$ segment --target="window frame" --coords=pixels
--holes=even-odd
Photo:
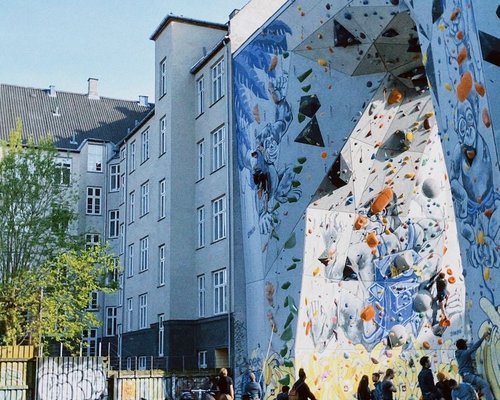
[[[127,304],[126,302],[127,308],[127,331],[129,332],[133,330],[133,297],[129,297],[131,298],[127,298]]]
[[[226,126],[222,125],[211,132],[211,143],[212,147],[211,156],[211,171],[212,173],[222,168],[226,165],[226,157],[225,144],[226,138],[225,127]]]
[[[87,153],[87,172],[99,173],[103,173],[104,148],[104,146],[97,144],[88,144]],[[92,150],[97,150],[98,149],[100,154],[95,153],[93,154]]]
[[[165,57],[160,61],[159,66],[159,98],[163,97],[167,92],[167,58]]]
[[[225,239],[227,236],[227,204],[226,195],[223,195],[213,200],[212,201],[212,243]],[[219,208],[217,205],[219,204],[223,205]]]
[[[160,133],[159,142],[159,156],[161,156],[165,154],[167,149],[167,136],[166,138],[167,132],[166,134],[167,128],[167,124],[166,115],[165,115],[160,119],[159,124]]]
[[[203,351],[198,351],[198,368],[201,369],[207,369],[207,354],[208,354],[207,350],[201,350]]]
[[[132,243],[128,245],[127,250],[127,278],[130,278],[134,276],[134,243]]]
[[[198,317],[202,318],[206,316],[206,278],[205,274],[200,274],[202,275],[197,276],[198,294]]]
[[[218,315],[222,314],[227,313],[227,269],[223,268],[212,273],[213,287],[213,307],[214,315]],[[221,275],[222,276],[222,280],[218,277]],[[222,305],[219,303],[222,299]]]
[[[158,286],[164,286],[165,284],[166,261],[166,244],[162,244],[158,246]]]
[[[146,236],[140,239],[140,258],[139,269],[139,273],[147,271],[149,268],[149,236]]]
[[[135,171],[136,167],[136,141],[134,138],[134,140],[130,142],[128,146],[129,148],[129,165],[130,169],[129,173],[131,173]]]
[[[201,140],[197,142],[197,182],[203,180],[205,177],[205,141],[206,140],[202,139]]]
[[[102,186],[87,186],[86,195],[87,193],[86,200],[86,215],[102,215]],[[89,192],[92,191],[92,193]]]
[[[109,192],[116,192],[120,191],[121,185],[121,181],[120,164],[113,164],[109,165]]]
[[[149,181],[147,181],[140,185],[141,196],[140,201],[140,217],[143,217],[149,213],[150,207],[150,199],[149,192],[150,194],[149,185]]]
[[[149,144],[150,138],[149,131],[149,127],[142,131],[141,134],[141,164],[147,161],[150,157]]]
[[[166,217],[167,199],[167,190],[166,179],[164,178],[159,181],[159,216],[158,220],[159,219],[160,220]]]
[[[108,238],[118,238],[120,233],[119,209],[108,210]]]
[[[142,293],[144,294],[139,295],[139,328],[137,329],[147,329],[147,308],[148,304],[147,293]]]
[[[196,81],[196,86],[197,116],[199,116],[204,113],[205,109],[205,80],[204,75],[201,75]]]
[[[87,345],[83,345],[82,347],[85,355],[88,356],[95,356],[97,353],[97,329],[95,328],[88,328],[90,329],[85,329],[82,333],[82,343],[87,343]]]
[[[109,306],[105,308],[107,309],[106,310],[105,319],[106,317],[105,326],[105,336],[108,337],[115,336],[117,331],[117,307],[113,306]],[[111,314],[110,316],[110,312],[111,310]]]
[[[197,208],[196,216],[197,214],[197,249],[203,248],[205,246],[206,240],[206,232],[205,225],[206,219],[205,206],[201,206]]]
[[[135,220],[135,191],[133,191],[129,193],[129,206],[128,223],[130,224],[134,222]]]
[[[224,62],[224,58],[222,57],[212,65],[210,69],[211,71],[211,103],[214,104],[224,96],[225,92],[224,81],[225,67]]]
[[[59,184],[63,186],[67,186],[71,185],[72,181],[71,177],[72,171],[72,158],[68,157],[56,157],[55,164],[56,169],[58,169],[60,173],[60,180]]]
[[[164,323],[165,319],[165,315],[163,314],[159,314],[158,317],[158,356],[163,358],[164,354],[164,350],[165,330]]]

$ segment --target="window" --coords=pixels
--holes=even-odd
[[[146,370],[147,368],[147,357],[145,356],[139,356],[138,359],[138,369],[141,370]]]
[[[120,226],[120,254],[123,254],[125,250],[125,228],[124,223],[121,223]]]
[[[166,137],[166,118],[165,116],[160,119],[159,125],[160,123],[160,135],[159,146],[160,144],[159,152],[160,156],[166,153],[166,144],[167,146]]]
[[[127,357],[126,360],[126,369],[130,371],[132,368],[132,359],[131,357]]]
[[[118,300],[118,306],[122,306],[123,294],[124,279],[124,275],[120,273],[119,277],[119,281]]]
[[[224,195],[223,197],[217,199],[212,202],[212,219],[213,217],[212,226],[212,240],[215,241],[225,238],[226,234],[226,199]]]
[[[132,191],[129,195],[129,210],[128,221],[129,223],[133,223],[135,220],[135,191]]]
[[[142,152],[141,153],[141,163],[143,163],[149,159],[149,129],[147,129],[141,133]]]
[[[122,326],[123,325],[119,324],[117,326],[118,345],[117,352],[117,354],[120,358],[122,355]]]
[[[158,326],[159,324],[158,333],[158,356],[163,358],[164,354],[164,314],[159,314],[158,317]]]
[[[197,101],[197,115],[203,114],[204,110],[204,77],[202,76],[196,81]]]
[[[198,354],[198,368],[201,369],[206,369],[207,367],[207,351],[199,351]]]
[[[72,166],[70,158],[57,158],[56,161],[56,169],[57,169],[60,176],[59,181],[60,185],[69,185],[71,182],[71,166]]]
[[[89,144],[88,147],[88,163],[87,170],[90,172],[102,172],[103,170],[102,165],[103,167],[103,146],[99,145],[95,145]]]
[[[149,265],[149,237],[145,237],[140,240],[140,260],[139,271],[142,272],[147,270]]]
[[[88,356],[94,356],[98,353],[96,353],[97,347],[97,329],[93,328],[92,329],[84,330],[82,334],[83,354],[83,355]]]
[[[226,289],[227,285],[226,276],[226,270],[224,269],[213,273],[213,282],[214,294],[213,292],[214,300],[214,314],[219,314],[227,312],[226,299]]]
[[[161,286],[165,284],[165,264],[166,262],[165,245],[163,244],[159,246],[159,265],[158,282],[159,286]]]
[[[120,149],[120,161],[125,161],[126,154],[125,147],[124,147]]]
[[[129,162],[130,172],[132,172],[135,170],[136,164],[135,151],[136,143],[134,139],[129,145]]]
[[[212,133],[212,172],[215,171],[224,166],[225,162],[225,153],[224,149],[225,135],[225,127],[221,127]]]
[[[109,176],[110,180],[109,185],[109,189],[112,193],[113,192],[119,191],[120,187],[120,165],[118,164],[113,164],[115,165],[110,165],[109,170]]]
[[[165,218],[166,214],[166,205],[167,207],[166,200],[166,180],[164,179],[159,182],[159,219]]]
[[[214,65],[211,70],[212,84],[212,103],[214,103],[218,100],[224,95],[223,91],[224,91],[223,79],[224,71],[224,60],[222,59]]]
[[[197,143],[197,180],[200,180],[204,178],[204,146],[204,140],[201,140],[201,141]]]
[[[98,292],[96,291],[92,291],[90,295],[90,298],[88,306],[88,310],[98,310],[99,305],[98,304]]]
[[[105,332],[106,336],[113,336],[116,334],[117,320],[117,308],[115,307],[106,307],[106,313]]]
[[[87,187],[87,206],[86,213],[89,215],[100,215],[101,213],[101,187]]]
[[[139,329],[143,329],[147,328],[147,294],[143,294],[139,296]]]
[[[167,90],[167,73],[166,69],[167,69],[166,59],[164,59],[160,62],[159,75],[159,91],[160,97],[161,97],[166,94]]]
[[[119,261],[119,257],[113,256],[112,259],[112,268],[108,276],[108,283],[114,282],[118,282],[118,279],[120,271]]]
[[[200,248],[204,246],[205,244],[205,208],[202,206],[197,209],[197,247]]]
[[[119,210],[111,210],[109,211],[108,232],[108,237],[111,238],[115,238],[119,236]]]
[[[127,329],[128,331],[132,331],[133,323],[133,298],[128,298],[127,301]]]
[[[147,182],[141,185],[141,197],[140,208],[141,216],[142,216],[146,215],[149,211],[149,182]]]
[[[126,199],[125,196],[126,191],[125,190],[125,174],[121,174],[120,183],[121,198],[121,202],[124,203]]]
[[[205,275],[201,275],[197,277],[198,281],[198,299],[199,313],[199,317],[203,317],[206,315],[205,306],[206,297],[205,286]]]
[[[100,244],[100,235],[98,234],[86,234],[85,238],[86,240],[86,244],[85,248],[88,249],[92,247]]]
[[[134,273],[134,244],[130,244],[128,247],[128,254],[127,273],[127,277],[132,277]]]

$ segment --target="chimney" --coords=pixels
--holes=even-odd
[[[49,85],[48,96],[51,97],[57,97],[55,87],[54,85]]]
[[[89,78],[88,81],[88,98],[91,99],[98,99],[100,98],[98,92],[98,79],[94,78]]]
[[[139,96],[139,105],[144,107],[148,107],[149,105],[148,100],[148,96],[140,95]]]

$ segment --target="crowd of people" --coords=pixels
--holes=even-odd
[[[437,379],[435,383],[433,371],[431,369],[431,360],[429,356],[423,356],[420,360],[421,370],[418,375],[418,384],[422,395],[421,400],[478,400],[481,395],[484,400],[494,400],[492,392],[487,381],[476,372],[474,365],[474,354],[484,340],[490,336],[491,332],[487,330],[481,338],[469,347],[465,339],[459,339],[456,343],[457,348],[455,354],[459,372],[462,382],[458,382],[454,379],[449,379],[443,371],[436,374]],[[388,367],[381,381],[382,373],[374,372],[371,377],[373,386],[371,389],[368,375],[363,375],[358,385],[356,394],[358,400],[393,400],[398,391],[392,380],[395,378],[395,371]],[[311,391],[306,382],[306,372],[301,368],[298,373],[299,377],[292,387],[284,385],[275,400],[316,400],[315,396]],[[213,381],[214,389],[212,398],[208,397],[209,400],[234,400],[234,388],[232,379],[228,376],[226,368],[222,368],[217,379]],[[262,388],[254,373],[249,372],[249,382],[245,385],[242,400],[260,400],[262,396]]]

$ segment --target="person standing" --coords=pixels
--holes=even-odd
[[[298,394],[298,400],[316,400],[316,398],[312,392],[310,390],[307,384],[305,383],[306,375],[305,371],[301,367],[299,370],[299,378],[294,384],[291,390],[295,390]],[[289,394],[290,396],[290,391]]]
[[[374,385],[374,389],[371,392],[371,400],[382,400],[382,393],[381,388],[380,373],[375,371],[372,375],[372,381]]]
[[[487,330],[477,342],[476,342],[469,348],[465,339],[461,339],[457,340],[456,345],[457,349],[455,355],[458,365],[459,374],[462,376],[463,381],[470,384],[482,392],[485,400],[493,400],[494,398],[490,388],[488,382],[475,372],[473,357],[475,352],[480,346],[482,342],[490,336],[490,330]]]
[[[367,375],[363,375],[359,383],[357,390],[357,400],[371,400],[371,395],[369,387],[369,379]]]
[[[436,400],[442,398],[438,390],[435,385],[432,371],[430,368],[431,364],[430,360],[428,356],[425,356],[420,359],[420,363],[422,367],[422,369],[418,375],[418,381],[421,392],[422,392],[423,400]]]
[[[221,368],[219,374],[219,378],[218,382],[219,392],[218,400],[234,400],[234,388],[232,379],[228,376],[228,372],[226,368]]]
[[[450,385],[452,397],[452,400],[478,400],[478,396],[472,385],[468,383],[464,382],[459,384],[456,380],[450,379]]]
[[[394,399],[393,394],[398,391],[392,381],[395,375],[393,369],[389,368],[386,371],[383,381],[381,385],[382,399],[385,400],[392,400]]]
[[[437,375],[438,383],[437,381],[436,386],[444,400],[452,400],[451,390],[450,385],[450,380],[447,378],[446,374],[442,372],[438,372]]]
[[[256,377],[254,373],[250,372],[249,374],[250,382],[246,383],[244,391],[248,396],[249,400],[260,400],[262,394],[260,385],[256,382]]]
[[[284,385],[282,388],[282,392],[277,396],[276,400],[288,400],[288,395],[290,388],[288,385]]]

